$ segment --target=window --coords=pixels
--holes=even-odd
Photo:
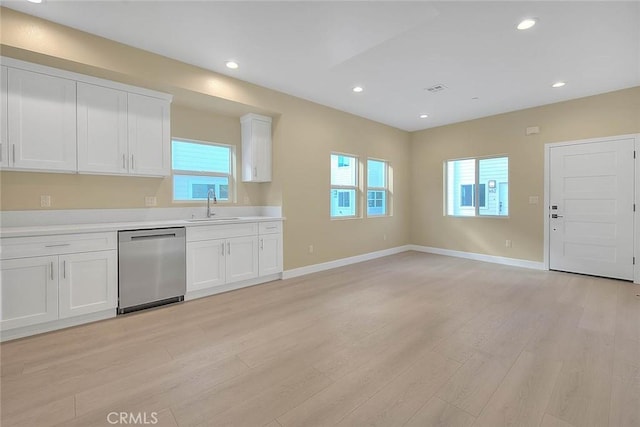
[[[474,198],[474,190],[475,185],[471,184],[461,185],[461,193],[460,191],[461,196],[460,205],[462,207],[474,207],[473,197]]]
[[[446,198],[446,214],[453,216],[508,216],[509,187],[508,182],[508,157],[494,157],[490,158],[453,160],[445,162]]]
[[[357,171],[358,159],[353,156],[338,154],[331,154],[331,216],[333,218],[355,217],[357,214],[357,207],[358,173]]]
[[[375,160],[369,159],[367,162],[367,216],[383,216],[388,214],[387,204],[388,184],[388,171],[387,162],[379,160]]]
[[[213,189],[218,201],[229,201],[233,184],[232,151],[231,146],[210,143],[173,139],[172,144],[173,194],[174,201],[195,201],[206,200],[209,190]]]

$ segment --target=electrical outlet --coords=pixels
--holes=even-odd
[[[539,203],[539,197],[537,196],[529,196],[529,204],[536,205]]]
[[[150,207],[157,206],[157,197],[155,196],[145,196],[145,205],[146,207]]]
[[[41,195],[40,198],[40,206],[43,207],[51,207],[51,196],[49,195]]]
[[[512,247],[512,241],[508,239],[506,240],[505,241],[505,247],[510,248]]]
[[[308,251],[310,254],[314,252],[314,248],[313,245],[309,245],[308,247]]]

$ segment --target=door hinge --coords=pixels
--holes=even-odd
[[[633,154],[633,158],[636,159],[636,151],[634,150]]]

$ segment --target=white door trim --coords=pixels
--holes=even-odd
[[[635,186],[635,197],[636,209],[634,217],[634,254],[636,261],[634,272],[634,283],[640,284],[640,182],[640,134],[628,134],[607,137],[579,140],[550,143],[545,144],[544,155],[544,204],[543,208],[544,230],[544,269],[549,270],[550,261],[549,258],[549,247],[550,237],[549,233],[550,179],[550,152],[551,148],[564,146],[624,139],[631,138],[635,140],[635,151],[636,151],[634,184]]]

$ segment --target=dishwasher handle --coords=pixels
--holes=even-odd
[[[158,239],[169,238],[173,238],[177,237],[175,233],[167,233],[165,234],[158,234],[143,236],[145,235],[139,236],[131,236],[131,240],[145,240]]]
[[[136,241],[163,239],[185,238],[186,232],[184,226],[177,228],[151,229],[119,231],[118,236],[120,244],[121,243]]]

